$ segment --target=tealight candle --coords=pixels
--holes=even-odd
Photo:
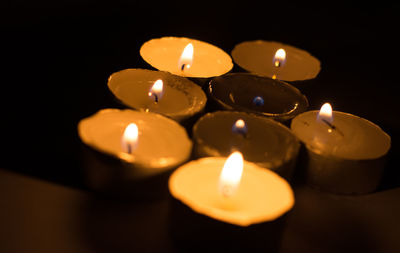
[[[139,196],[155,195],[162,191],[167,192],[166,183],[171,170],[188,160],[191,154],[192,144],[184,128],[174,121],[159,114],[134,111],[127,109],[123,110],[115,109],[104,109],[91,116],[80,121],[78,125],[78,131],[80,138],[84,144],[84,157],[85,167],[91,188],[105,192]]]
[[[333,111],[329,104],[325,104],[320,111],[309,111],[299,115],[292,120],[291,127],[292,131],[305,145],[307,155],[305,169],[305,176],[308,183],[321,189],[337,193],[352,194],[358,194],[372,192],[378,187],[382,174],[384,166],[384,161],[391,144],[390,136],[385,133],[380,127],[369,121],[360,117],[343,112]]]
[[[221,49],[215,46],[205,42],[193,39],[182,37],[164,37],[147,41],[140,47],[140,54],[144,60],[156,69],[187,77],[204,78],[208,78],[225,74],[231,70],[233,66],[231,57]]]
[[[316,77],[321,69],[319,60],[306,51],[292,46],[277,42],[260,40],[242,42],[235,46],[231,53],[234,62],[247,71],[260,75],[287,81],[299,81],[312,79]]]
[[[281,176],[287,179],[291,179],[294,169],[300,145],[299,141],[287,127],[276,121],[260,116],[243,112],[225,111],[219,111],[217,112],[209,113],[200,118],[193,127],[194,155],[198,157],[213,156],[220,157],[227,156],[234,150],[238,150],[243,153],[246,160],[255,163],[259,166],[273,170]]]
[[[108,81],[108,86],[115,97],[128,107],[143,111],[147,111],[159,113],[178,121],[183,121],[199,113],[204,109],[207,99],[205,94],[199,86],[184,77],[173,75],[167,72],[147,70],[143,69],[126,69],[112,74]]]
[[[278,243],[285,215],[294,206],[294,196],[290,185],[282,178],[275,173],[244,160],[240,152],[234,152],[228,159],[220,157],[210,157],[192,161],[180,167],[173,172],[169,180],[169,189],[172,196],[172,232],[179,243],[185,244],[189,247],[193,245],[201,248],[201,244],[213,243],[213,248],[220,249],[236,249],[240,248],[255,249],[276,248]]]
[[[233,110],[250,112],[269,117],[281,121],[285,121],[292,118],[298,114],[305,111],[308,106],[308,100],[298,89],[284,82],[266,77],[259,76],[248,73],[234,73],[215,78],[210,81],[208,91],[210,95],[210,99],[218,109]]]

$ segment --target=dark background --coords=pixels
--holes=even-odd
[[[79,120],[109,106],[110,96],[105,82],[111,73],[125,68],[148,67],[140,58],[139,49],[146,40],[164,36],[185,36],[209,42],[229,53],[237,43],[248,40],[260,39],[280,41],[306,50],[321,60],[322,69],[317,79],[318,84],[308,96],[311,109],[317,109],[326,101],[331,102],[334,109],[358,115],[374,122],[383,128],[392,138],[392,147],[382,188],[392,188],[400,185],[399,175],[396,171],[399,163],[399,114],[396,109],[399,96],[398,69],[398,44],[397,40],[399,4],[379,1],[360,5],[337,2],[333,5],[326,3],[306,3],[234,1],[228,2],[206,1],[179,2],[163,1],[113,1],[108,3],[93,1],[20,1],[2,2],[0,19],[1,23],[2,73],[0,99],[1,125],[0,129],[1,151],[0,167],[78,188],[84,188],[79,157],[80,153],[76,127]]]

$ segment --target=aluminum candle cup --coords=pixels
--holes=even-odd
[[[231,196],[217,191],[231,188],[220,188],[222,174],[221,169],[225,170],[228,162],[226,158],[218,157],[209,157],[189,162],[175,170],[169,180],[169,189],[172,196],[171,200],[171,233],[178,246],[184,250],[194,250],[199,251],[211,247],[218,250],[269,250],[275,252],[279,248],[281,233],[284,228],[284,222],[287,214],[294,205],[294,196],[290,185],[282,178],[272,171],[259,167],[252,163],[244,161],[239,186]]]
[[[126,69],[121,71],[114,73],[109,77],[108,86],[113,95],[122,103],[127,106],[142,111],[147,111],[159,113],[171,118],[179,122],[187,121],[197,114],[201,113],[204,109],[207,99],[205,94],[200,87],[186,78],[170,74],[166,72],[141,69]],[[157,80],[161,80],[163,84],[161,90],[156,91],[154,87]]]
[[[170,72],[170,73],[187,77],[206,78],[223,75],[232,69],[233,65],[231,57],[221,49],[211,44],[198,40],[182,37],[164,37],[162,38],[152,39],[143,44],[140,50],[140,54],[145,61],[158,70]],[[185,47],[192,43],[192,51],[187,55],[182,57]]]
[[[298,89],[284,82],[266,77],[262,77],[247,73],[234,73],[214,78],[210,81],[208,90],[211,102],[214,104],[209,107],[215,107],[214,109],[232,110],[249,112],[268,117],[280,121],[286,121],[305,111],[308,106],[308,100]]]
[[[196,123],[193,128],[194,153],[196,157],[201,157],[212,156],[221,157],[228,156],[233,150],[239,150],[243,155],[246,160],[255,163],[259,166],[272,170],[288,180],[292,178],[297,156],[300,146],[300,142],[287,127],[273,120],[260,116],[243,112],[223,111],[217,111],[219,112],[209,113],[200,118]],[[243,122],[240,126],[239,122]]]
[[[376,190],[379,185],[384,167],[385,158],[391,144],[390,137],[375,124],[367,120],[351,114],[335,111],[333,113],[333,119],[332,123],[325,123],[317,118],[319,111],[309,111],[295,117],[292,121],[291,128],[294,134],[304,143],[306,150],[305,178],[309,184],[318,188],[335,193],[350,194],[359,194],[372,192]]]
[[[321,69],[319,60],[306,51],[292,46],[277,42],[271,41],[256,40],[254,41],[247,41],[236,45],[231,54],[235,63],[239,65],[242,68],[252,73],[263,76],[272,77],[274,76],[277,79],[287,81],[301,81],[313,79],[317,76]],[[279,59],[277,52],[280,48],[285,51],[285,55]]]
[[[184,128],[174,121],[159,114],[141,112],[130,110],[104,109],[91,116],[80,121],[78,125],[78,133],[84,145],[82,159],[90,188],[108,194],[144,198],[161,196],[167,192],[167,180],[171,171],[190,158],[192,144]],[[137,127],[135,140],[130,141],[124,137],[128,127],[133,122]]]

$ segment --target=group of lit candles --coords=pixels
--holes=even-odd
[[[320,62],[306,51],[277,42],[263,41],[249,41],[238,44],[231,53],[235,64],[250,73],[228,73],[233,67],[232,58],[221,49],[205,42],[187,38],[165,37],[146,42],[141,47],[140,54],[144,60],[157,70],[127,69],[112,74],[108,81],[109,89],[122,104],[131,109],[106,109],[80,121],[78,128],[79,134],[83,142],[92,149],[118,160],[125,166],[124,170],[141,172],[123,173],[124,181],[133,184],[161,173],[168,173],[168,189],[173,198],[188,207],[194,212],[222,222],[245,227],[255,224],[266,224],[277,219],[289,211],[294,206],[294,195],[289,182],[292,178],[301,144],[305,147],[307,159],[304,173],[308,183],[323,190],[344,194],[360,194],[374,191],[378,186],[384,165],[384,159],[390,147],[390,137],[372,122],[350,114],[332,110],[329,103],[324,104],[320,111],[306,111],[308,104],[307,98],[295,87],[286,82],[305,81],[315,78],[320,70]],[[120,170],[121,165],[113,165],[112,170]],[[187,124],[191,119],[196,119],[196,124]],[[290,129],[285,126],[291,120]],[[199,159],[186,162],[194,157]]]

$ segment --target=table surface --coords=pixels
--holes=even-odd
[[[174,252],[175,248],[171,243],[168,225],[169,198],[146,202],[119,201],[108,198],[101,198],[91,193],[28,177],[0,169],[0,224],[2,224],[0,231],[0,252],[159,252]],[[400,252],[400,243],[397,237],[400,233],[400,203],[398,199],[400,192],[399,188],[361,196],[346,196],[334,195],[303,186],[295,187],[296,204],[288,219],[282,238],[281,252]]]
[[[347,4],[268,3],[268,9],[261,3],[244,2],[239,4],[205,1],[186,12],[180,2],[166,1],[155,4],[149,1],[140,2],[120,0],[96,3],[92,1],[38,1],[11,1],[1,6],[4,12],[0,17],[1,44],[3,49],[2,88],[0,95],[0,186],[1,252],[92,252],[174,251],[167,231],[168,201],[140,203],[123,203],[112,199],[104,200],[87,190],[82,165],[80,143],[76,129],[78,121],[104,108],[114,107],[115,103],[106,85],[108,75],[125,68],[151,68],[140,58],[139,48],[148,39],[165,36],[185,36],[209,42],[229,52],[241,41],[260,39],[278,41],[307,50],[321,61],[321,72],[310,87],[302,89],[309,99],[311,109],[317,109],[325,102],[331,102],[335,110],[344,111],[366,118],[377,124],[392,137],[392,143],[383,180],[376,193],[358,196],[344,196],[327,194],[301,185],[295,186],[296,204],[285,231],[281,252],[350,252],[354,251],[377,252],[400,252],[399,236],[400,153],[399,149],[400,119],[396,110],[400,90],[397,76],[398,58],[398,41],[396,32],[400,7],[398,3],[388,3],[355,5]]]

